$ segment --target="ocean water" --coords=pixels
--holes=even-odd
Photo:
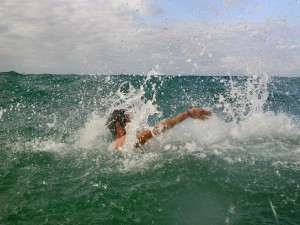
[[[257,74],[238,77],[185,76],[131,75],[98,76],[86,75],[26,75],[10,72],[0,74],[0,224],[146,224],[178,224],[229,225],[266,224],[300,224],[300,78],[271,77]],[[156,137],[140,149],[133,149],[134,135],[137,131],[149,128],[159,121],[193,107],[212,109],[213,115],[209,120],[203,121],[188,119],[162,135]],[[105,125],[108,113],[115,108],[126,108],[133,118],[132,123],[127,127],[129,138],[121,153],[111,149],[112,139]]]

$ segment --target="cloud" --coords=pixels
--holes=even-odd
[[[165,17],[164,12],[154,1],[147,0],[116,1],[90,0],[41,1],[37,0],[2,0],[0,7],[0,29],[1,33],[0,42],[0,71],[14,70],[29,73],[74,73],[117,74],[122,73],[133,74],[146,74],[151,67],[155,67],[165,74],[191,74],[206,75],[245,74],[249,72],[249,68],[253,67],[253,71],[259,68],[263,71],[273,75],[298,75],[300,48],[294,46],[299,46],[299,27],[290,27],[272,22],[258,24],[246,22],[234,25],[218,24],[212,24],[201,22],[176,22],[165,24],[151,23],[143,17],[150,17],[156,18]]]

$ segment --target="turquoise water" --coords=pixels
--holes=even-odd
[[[155,76],[131,76],[127,75],[105,76],[73,75],[24,75],[12,72],[0,74],[0,224],[186,224],[300,224],[300,78],[272,78],[264,76],[239,77]],[[132,148],[134,140],[129,139],[121,154],[110,149],[111,138],[105,126],[107,115],[113,108],[127,108],[134,120],[128,131],[133,137],[137,130],[149,128],[162,119],[172,116],[190,107],[203,107],[213,110],[214,116],[206,121],[187,120],[172,130],[156,138],[137,151]]]

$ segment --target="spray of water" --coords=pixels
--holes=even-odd
[[[155,151],[180,149],[200,151],[199,149],[217,150],[218,152],[236,148],[237,146],[248,145],[267,142],[271,143],[275,143],[277,138],[281,140],[298,138],[296,136],[299,129],[297,125],[290,117],[282,113],[274,113],[265,108],[269,94],[268,89],[268,85],[272,80],[267,74],[255,75],[245,77],[232,77],[220,80],[227,89],[227,92],[218,95],[218,102],[216,105],[222,112],[225,116],[225,119],[221,119],[216,111],[213,117],[206,121],[190,120],[185,121],[166,133],[155,138],[149,145],[145,145],[146,151]],[[136,140],[135,134],[140,131],[151,128],[148,124],[149,117],[160,113],[156,104],[156,85],[151,79],[158,76],[151,71],[145,77],[143,82],[139,88],[134,88],[129,82],[124,82],[119,88],[116,94],[117,98],[114,105],[108,110],[111,111],[116,108],[126,108],[132,117],[132,121],[126,128],[128,135],[124,150],[131,150]],[[153,94],[151,100],[145,100],[146,90],[147,85],[152,87]],[[279,149],[284,146],[278,146]]]
[[[296,142],[299,136],[299,126],[288,116],[283,113],[275,113],[268,110],[265,106],[269,95],[268,84],[272,81],[269,76],[264,74],[245,77],[231,77],[227,79],[223,78],[215,82],[221,82],[227,90],[215,96],[217,100],[215,107],[221,111],[215,111],[213,116],[208,121],[203,121],[188,119],[171,130],[154,138],[140,150],[149,152],[180,152],[197,154],[201,159],[211,154],[219,155],[229,151],[238,151],[259,152],[260,146],[264,149],[263,155],[269,149],[271,155],[277,151],[281,152],[287,149],[292,153],[299,151],[299,147],[289,144]],[[36,138],[28,144],[28,148],[60,151],[79,149],[86,151],[98,149],[111,151],[110,147],[112,140],[105,124],[107,116],[111,111],[117,108],[127,109],[132,118],[132,122],[127,125],[127,141],[122,151],[126,153],[136,153],[133,147],[136,140],[135,133],[152,127],[148,124],[150,117],[161,117],[161,113],[156,102],[157,94],[157,85],[163,85],[163,80],[158,73],[151,70],[144,78],[138,87],[125,80],[119,87],[116,92],[110,92],[106,98],[101,98],[101,104],[110,105],[105,113],[93,112],[87,116],[86,122],[77,130],[73,130],[69,138]],[[59,123],[59,118],[54,117],[45,123],[48,130],[57,129],[64,125]],[[224,155],[224,159],[231,163],[240,160]],[[109,83],[114,81],[109,75],[105,81]],[[5,111],[1,110],[0,118]],[[191,101],[190,105],[198,105]],[[128,164],[125,168],[133,168]],[[149,89],[152,93],[149,99]]]
[[[2,117],[2,116],[4,112],[5,111],[0,108],[0,121]]]
[[[279,222],[276,211],[275,212],[275,208],[271,200],[269,199],[271,198],[268,198],[272,212],[276,220],[277,224],[279,224]]]
[[[126,128],[127,134],[126,142],[123,148],[125,151],[132,148],[136,142],[136,138],[135,134],[140,131],[147,129],[151,129],[148,124],[149,117],[160,113],[157,108],[158,107],[155,103],[156,99],[156,95],[155,88],[156,84],[151,82],[151,78],[158,75],[153,75],[152,71],[150,71],[138,89],[134,88],[130,83],[126,82],[122,83],[117,92],[116,95],[118,98],[117,102],[118,102],[117,106],[114,106],[108,110],[111,111],[116,108],[126,109],[132,119],[131,118],[131,123],[127,124]],[[151,89],[154,91],[151,99],[145,101],[144,97],[146,93],[144,88],[148,85],[151,85]],[[126,91],[125,93],[124,88]]]
[[[267,88],[271,80],[270,80],[269,76],[265,75],[260,76],[254,75],[253,76],[236,78],[230,77],[229,81],[225,80],[220,80],[227,87],[228,91],[225,96],[223,93],[219,95],[219,104],[217,105],[219,108],[223,108],[223,113],[225,113],[228,119],[238,123],[245,120],[255,114],[259,114],[264,112],[264,106],[266,102],[269,95]]]

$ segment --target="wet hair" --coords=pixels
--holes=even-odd
[[[114,138],[116,137],[117,132],[116,127],[116,123],[119,122],[122,127],[125,127],[126,123],[126,110],[124,109],[116,109],[110,114],[107,120],[106,124],[108,127],[110,131]]]

